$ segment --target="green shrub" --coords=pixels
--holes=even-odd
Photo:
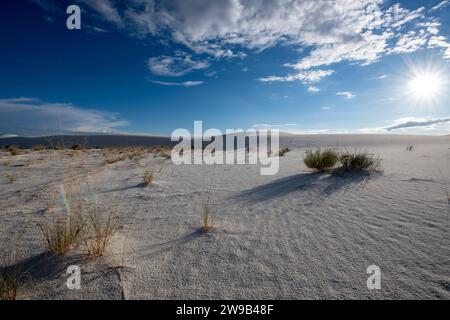
[[[331,149],[327,149],[323,151],[319,150],[314,151],[308,151],[304,159],[304,162],[307,167],[321,172],[332,169],[338,161],[339,157],[336,151]]]
[[[381,160],[372,155],[368,153],[355,150],[356,151],[350,152],[344,152],[339,156],[339,160],[343,168],[347,170],[373,171],[380,169]]]

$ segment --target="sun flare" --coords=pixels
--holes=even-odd
[[[422,73],[417,75],[412,79],[411,79],[409,83],[409,87],[413,95],[419,98],[432,98],[440,92],[442,86],[442,82],[437,74],[429,73]]]

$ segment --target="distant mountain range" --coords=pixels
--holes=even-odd
[[[42,145],[48,147],[55,147],[59,146],[70,147],[76,144],[91,148],[96,147],[121,147],[144,146],[170,146],[175,144],[178,142],[172,142],[169,137],[137,135],[125,135],[103,134],[97,134],[93,135],[61,135],[38,137],[4,136],[0,138],[0,146],[14,145],[24,148],[30,148],[37,145]]]

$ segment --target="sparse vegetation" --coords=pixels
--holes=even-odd
[[[106,215],[103,215],[99,207],[95,205],[91,207],[91,212],[89,212],[88,223],[86,229],[86,237],[84,243],[87,253],[88,257],[91,259],[101,256],[103,256],[106,251],[108,245],[117,231],[119,226],[118,222],[118,218],[115,212],[113,211]]]
[[[36,145],[32,147],[32,150],[35,151],[39,151],[46,150],[47,148],[46,146],[40,145]]]
[[[57,198],[58,194],[56,187],[52,186],[50,187],[49,187],[48,191],[44,200],[44,203],[45,209],[48,213],[49,212],[53,210],[57,202]]]
[[[10,146],[6,149],[10,152],[11,155],[19,155],[21,152],[20,148],[16,146]]]
[[[304,161],[305,165],[309,168],[314,169],[320,172],[326,171],[332,169],[337,163],[339,159],[337,152],[331,149],[327,149],[323,151],[319,150],[314,151],[308,151],[305,156]]]
[[[5,175],[9,182],[10,183],[12,183],[16,181],[18,177],[18,175],[14,173],[6,173]]]
[[[65,197],[65,212],[56,212],[51,221],[39,224],[40,228],[49,251],[62,255],[65,255],[74,245],[82,233],[85,226],[85,220],[82,214],[82,197],[77,184],[73,184],[63,190]]]
[[[211,212],[211,199],[212,183],[206,194],[206,197],[202,204],[202,230],[205,232],[209,231],[212,227],[210,220]]]
[[[55,219],[51,222],[42,224],[41,223],[40,228],[42,232],[49,251],[62,255],[65,255],[72,247],[76,242],[78,238],[83,230],[84,226],[84,220],[80,214],[75,215],[67,215],[65,218]]]
[[[278,155],[281,157],[283,156],[291,150],[288,148],[284,148],[280,150]]]
[[[1,257],[0,258],[0,298],[3,300],[14,300],[16,299],[20,283],[20,279],[22,275],[22,271],[17,254],[15,253],[9,253]]]
[[[80,144],[75,144],[71,146],[71,149],[74,150],[83,150],[85,149],[84,146],[83,146]]]
[[[380,170],[381,160],[377,158],[373,155],[366,152],[359,151],[355,150],[351,152],[347,151],[339,155],[339,160],[344,170],[348,170],[371,171],[375,171]]]
[[[154,176],[154,169],[152,168],[147,170],[146,170],[144,174],[144,182],[146,186],[148,186],[153,182]]]

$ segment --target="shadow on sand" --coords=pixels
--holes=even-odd
[[[129,186],[120,188],[113,189],[104,191],[103,193],[117,192],[121,191],[125,191],[135,189],[140,189],[148,187],[148,184],[144,182],[140,183],[139,183],[133,186]]]
[[[351,186],[357,184],[363,184],[372,178],[376,177],[378,173],[354,172],[348,172],[344,174],[305,173],[295,175],[279,179],[257,187],[243,191],[230,197],[231,200],[250,204],[267,201],[277,198],[283,197],[291,193],[313,192],[320,198],[327,197],[336,192],[343,189],[347,189]]]
[[[179,238],[161,243],[156,244],[145,247],[145,249],[139,252],[135,252],[136,258],[149,257],[155,256],[162,252],[166,252],[172,248],[183,245],[200,237],[208,235],[208,232],[206,232],[201,228],[198,229]]]
[[[31,281],[38,282],[51,279],[58,278],[62,275],[66,274],[66,270],[69,265],[78,264],[85,259],[80,255],[63,256],[47,252],[29,257],[8,266],[0,267],[0,273],[7,274],[14,273],[15,270],[20,270],[21,277],[23,282]]]

